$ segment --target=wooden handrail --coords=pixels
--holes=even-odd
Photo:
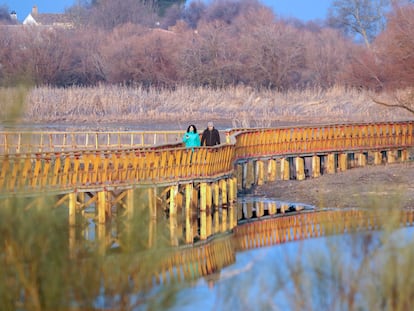
[[[175,143],[180,143],[184,131],[104,131],[100,132],[92,131],[20,131],[14,130],[12,131],[0,131],[0,154],[28,153],[29,152],[46,152],[76,150],[105,149],[109,149],[150,146]]]

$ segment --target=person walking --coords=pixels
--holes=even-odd
[[[190,147],[194,149],[194,147],[199,147],[200,145],[200,138],[195,125],[192,124],[188,126],[187,131],[183,136],[182,141],[184,142],[186,147],[190,148]]]
[[[213,122],[209,121],[208,124],[207,128],[204,131],[202,135],[201,142],[201,146],[212,146],[219,145],[220,143],[220,135],[218,130],[216,129],[215,128]]]

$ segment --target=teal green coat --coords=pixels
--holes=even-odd
[[[185,144],[186,147],[199,147],[200,145],[200,138],[198,133],[188,132],[186,132],[183,136],[182,140]]]

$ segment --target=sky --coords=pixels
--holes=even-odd
[[[327,9],[333,0],[259,0],[264,4],[272,8],[277,16],[282,17],[294,17],[306,22],[307,21],[315,19],[323,19],[326,17]],[[8,7],[10,11],[14,10],[17,14],[18,20],[21,21],[29,14],[34,4],[37,5],[39,13],[63,13],[66,8],[71,6],[78,0],[0,0],[0,6],[5,5]]]

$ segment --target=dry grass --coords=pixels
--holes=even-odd
[[[104,121],[109,122],[170,122],[174,120],[172,127],[188,121],[197,120],[202,121],[211,119],[231,127],[265,127],[280,123],[303,122],[313,123],[405,120],[414,117],[409,115],[402,109],[392,109],[373,103],[369,92],[360,91],[337,86],[327,90],[318,88],[301,91],[289,91],[285,93],[267,90],[258,91],[248,87],[235,87],[219,90],[182,86],[173,91],[151,88],[115,86],[99,86],[92,88],[73,87],[64,89],[60,88],[42,87],[32,89],[27,99],[27,103],[23,112],[23,119],[28,122],[55,123],[67,122],[71,123]]]

